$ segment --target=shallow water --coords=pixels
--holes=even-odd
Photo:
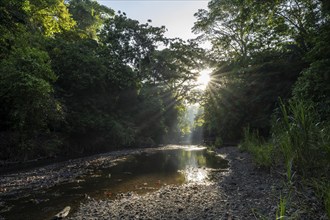
[[[74,182],[61,184],[46,190],[41,190],[24,198],[17,199],[7,198],[6,205],[13,207],[9,211],[1,214],[7,219],[49,219],[64,208],[66,206],[72,206],[71,214],[87,197],[98,199],[114,199],[118,197],[123,193],[133,192],[139,194],[154,191],[165,185],[179,185],[192,182],[203,184],[208,184],[208,174],[211,169],[222,169],[228,167],[228,162],[212,152],[208,151],[204,148],[190,147],[155,151],[154,153],[145,153],[129,156],[123,160],[117,162],[116,166],[108,167],[99,167],[89,171],[86,175],[82,176]]]

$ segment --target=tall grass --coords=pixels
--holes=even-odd
[[[286,217],[285,212],[286,214],[287,199],[284,197],[283,199],[281,195],[280,200],[277,211],[276,212],[276,220],[279,220],[286,219]]]
[[[243,142],[239,145],[240,149],[245,150],[251,153],[253,157],[256,164],[262,167],[268,168],[271,167],[273,161],[272,159],[273,149],[273,145],[269,143],[268,143],[259,135],[258,131],[251,131],[249,127],[244,129],[244,138]]]
[[[247,127],[244,132],[244,139],[240,146],[243,149],[251,152],[257,164],[264,166],[271,166],[275,158],[282,158],[281,160],[285,164],[288,184],[291,186],[294,176],[296,172],[307,180],[310,179],[316,180],[312,185],[319,193],[319,197],[323,199],[328,217],[330,218],[330,130],[330,126],[329,122],[321,121],[319,116],[312,103],[296,100],[292,100],[285,105],[281,100],[279,111],[275,116],[272,123],[271,138],[267,141],[260,137],[257,131],[252,131]],[[285,211],[286,200],[281,198],[277,215],[277,219],[282,219],[284,215]]]
[[[330,144],[329,139],[330,131],[323,124],[319,122],[319,118],[315,110],[311,104],[301,101],[290,101],[287,106],[282,103],[280,108],[281,112],[281,116],[273,123],[272,134],[272,141],[277,149],[279,149],[284,159],[286,165],[288,178],[292,179],[292,169],[296,170],[304,176],[317,176],[322,173],[324,174],[328,172],[330,160],[329,147]]]
[[[330,185],[329,183],[325,191],[324,201],[325,207],[328,217],[329,219],[330,217]]]
[[[274,158],[282,157],[286,167],[288,180],[291,181],[295,171],[306,177],[325,177],[329,178],[330,172],[330,125],[320,121],[319,117],[312,104],[301,101],[291,101],[286,105],[281,102],[280,109],[280,113],[276,119],[275,116],[272,125],[272,135],[270,140],[266,141],[259,135],[258,131],[252,131],[249,127],[244,129],[244,139],[241,143],[240,148],[251,152],[257,164],[267,166],[271,166]]]
[[[319,179],[319,178],[317,179],[312,179],[310,182],[316,192],[318,197],[323,199],[325,207],[326,212],[329,218],[330,218],[330,183],[328,178],[328,180],[325,178]]]
[[[319,197],[323,199],[326,211],[329,218],[330,218],[330,144],[330,132],[329,125],[321,121],[317,112],[312,103],[296,100],[292,100],[285,106],[282,102],[280,107],[281,115],[273,124],[272,133],[272,140],[275,145],[275,148],[279,149],[284,159],[287,171],[288,182],[291,183],[293,175],[293,170],[297,171],[300,174],[306,179],[315,179],[313,186],[315,190],[319,192]]]

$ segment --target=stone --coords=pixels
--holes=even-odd
[[[56,220],[65,218],[69,213],[71,209],[71,208],[70,206],[66,206],[64,209],[53,217],[52,220]]]

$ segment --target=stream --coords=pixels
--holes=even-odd
[[[152,152],[129,155],[118,160],[111,165],[105,166],[96,166],[81,175],[73,181],[59,184],[47,189],[41,189],[25,195],[0,197],[0,202],[6,203],[7,210],[0,211],[0,214],[7,219],[50,219],[67,205],[71,207],[71,213],[75,212],[81,203],[89,198],[98,199],[115,199],[126,193],[143,194],[157,190],[166,185],[179,185],[193,183],[207,184],[210,179],[209,175],[210,171],[219,171],[228,168],[228,162],[221,157],[203,147],[190,146],[176,149],[169,149],[159,150]]]

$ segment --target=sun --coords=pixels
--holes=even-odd
[[[197,79],[198,88],[202,90],[205,90],[207,86],[211,79],[210,75],[211,71],[212,70],[203,70],[202,72],[201,70],[199,77]]]

